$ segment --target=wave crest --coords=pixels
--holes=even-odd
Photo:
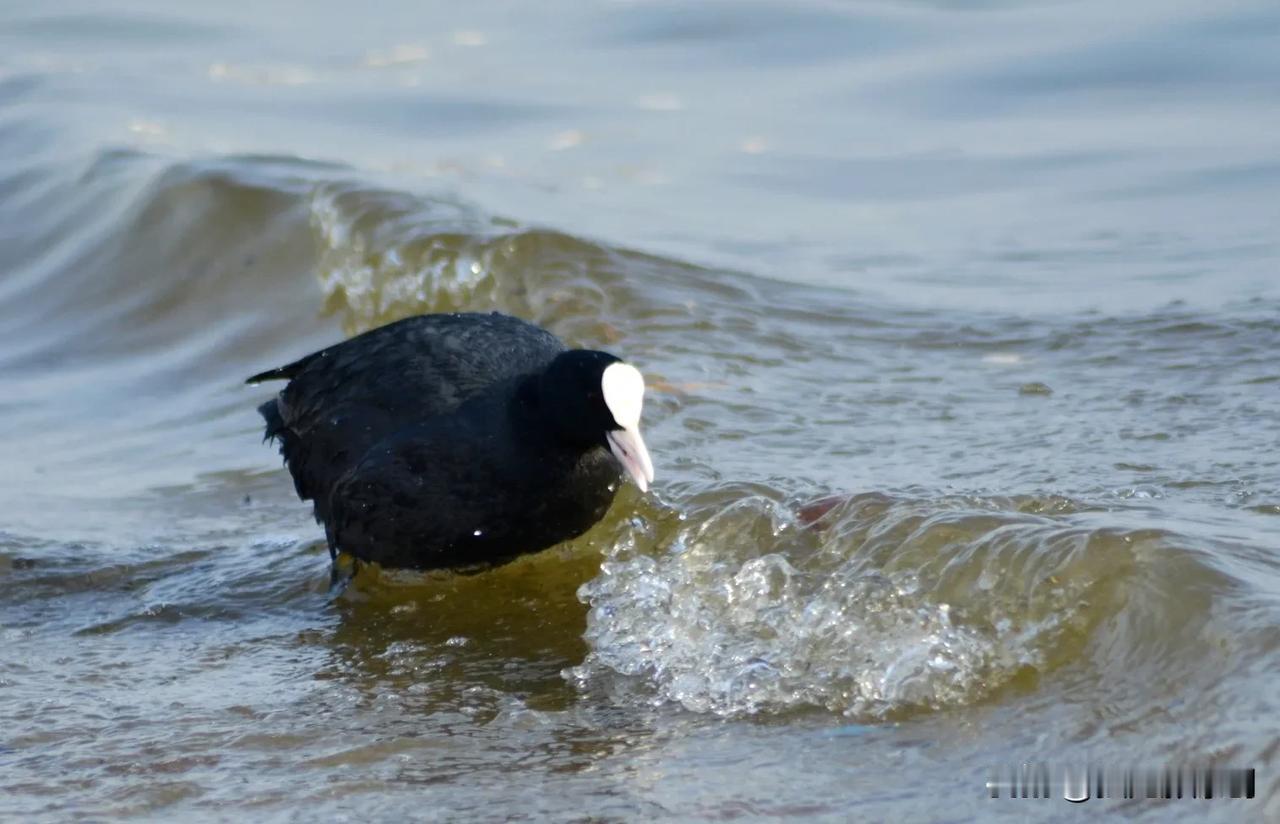
[[[849,497],[815,524],[806,522],[792,505],[757,494],[729,501],[707,516],[688,516],[655,555],[641,549],[654,536],[641,529],[609,550],[600,575],[580,588],[579,597],[589,608],[586,636],[591,650],[583,664],[564,673],[583,690],[603,687],[651,703],[675,703],[693,711],[732,716],[816,706],[867,720],[896,718],[980,702],[1010,688],[1030,687],[1039,676],[1077,657],[1099,623],[1123,608],[1126,584],[1134,578],[1143,545],[1163,540],[1160,533],[1089,529],[1034,513],[1039,508],[1061,509],[1062,501],[989,501],[977,507],[971,499],[917,500],[873,494]]]

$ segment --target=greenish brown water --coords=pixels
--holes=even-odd
[[[775,819],[968,821],[1075,815],[1066,803],[987,800],[987,769],[1028,760],[1113,766],[1218,763],[1258,768],[1254,802],[1089,803],[1133,820],[1239,821],[1280,817],[1280,558],[1280,158],[1276,150],[1280,15],[1269,3],[657,3],[228,5],[181,9],[143,0],[113,3],[15,3],[0,9],[0,811],[12,819]],[[530,318],[573,342],[623,353],[652,378],[645,428],[659,476],[651,497],[628,488],[605,521],[576,542],[477,576],[370,574],[332,601],[322,537],[261,434],[246,376],[383,321],[421,311],[493,308]]]

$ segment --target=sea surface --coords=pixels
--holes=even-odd
[[[848,0],[441,2],[11,0],[0,5],[0,818],[14,821],[751,820],[902,821],[1075,820],[1101,811],[1133,822],[1280,820],[1280,6],[1272,0]],[[330,598],[323,537],[262,434],[255,407],[271,393],[242,379],[362,330],[415,312],[493,309],[535,320],[575,344],[622,353],[650,376],[645,429],[659,479],[648,497],[627,486],[606,519],[581,539],[480,575],[362,572],[345,595]],[[1215,764],[1258,769],[1254,801],[989,800],[988,773],[1027,761],[1117,768]]]

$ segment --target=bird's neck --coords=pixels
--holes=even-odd
[[[514,434],[519,439],[527,443],[540,442],[549,433],[558,441],[558,433],[544,406],[538,373],[532,373],[516,379],[516,385],[508,409],[508,418]]]
[[[561,411],[552,403],[548,403],[543,391],[543,384],[539,372],[516,378],[516,386],[507,412],[514,435],[525,443],[554,444],[557,452],[578,455],[590,449],[591,444],[581,443],[574,433],[566,431]]]

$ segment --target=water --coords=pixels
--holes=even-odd
[[[12,3],[0,10],[0,589],[0,813],[25,820],[256,817],[269,820],[417,817],[768,818],[959,820],[1067,814],[1065,803],[986,800],[987,769],[1022,762],[1257,766],[1255,802],[1101,803],[1132,820],[1280,818],[1277,715],[1280,635],[1280,241],[1280,11],[1265,2],[722,3],[232,4],[188,8],[141,1]],[[605,521],[578,541],[479,576],[371,574],[331,602],[321,535],[261,436],[247,375],[414,311],[491,308],[520,314],[577,343],[622,352],[652,377],[646,429],[660,479],[648,499],[628,488]]]

